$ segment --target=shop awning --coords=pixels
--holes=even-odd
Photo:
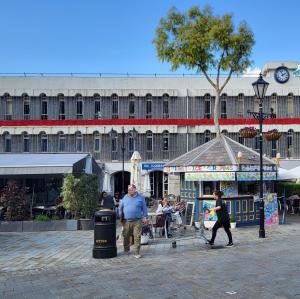
[[[78,154],[67,154],[69,153],[62,154],[42,153],[28,154],[24,153],[20,154],[8,154],[0,154],[0,176],[23,175],[51,174],[77,173],[90,172],[89,167],[90,169],[91,159],[90,155],[86,153]]]

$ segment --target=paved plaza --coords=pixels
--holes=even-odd
[[[52,232],[30,233],[0,233],[0,298],[235,298],[300,298],[300,215],[289,216],[288,223],[266,231],[266,239],[258,239],[258,226],[239,228],[233,231],[235,246],[229,249],[224,246],[227,241],[225,233],[220,230],[216,240],[216,247],[211,249],[198,239],[193,237],[183,239],[177,242],[177,248],[172,248],[170,240],[157,239],[142,247],[143,258],[137,260],[131,255],[123,255],[122,243],[118,240],[118,257],[111,259],[92,259],[93,231]]]

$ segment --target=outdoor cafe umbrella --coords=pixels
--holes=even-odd
[[[150,197],[151,195],[151,190],[150,179],[148,171],[147,172],[144,177],[144,184],[143,188],[144,196],[146,197]]]
[[[108,192],[106,193],[111,193],[110,175],[109,174],[106,170],[105,173],[103,183],[103,191]]]
[[[134,151],[134,152],[130,160],[131,160],[131,170],[130,183],[135,185],[136,186],[138,191],[140,191],[140,186],[141,174],[139,164],[140,160],[141,162],[141,157],[138,151]]]

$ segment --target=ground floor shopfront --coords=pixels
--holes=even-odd
[[[148,197],[152,197],[156,199],[162,198],[164,194],[172,193],[169,184],[169,175],[163,172],[164,163],[160,162],[151,162],[153,163],[139,162],[140,172],[140,178],[139,180],[140,184],[138,187],[138,191]],[[118,162],[113,162],[109,163],[104,163],[102,167],[104,174],[102,189],[112,194],[118,192],[122,193],[123,181],[123,167],[122,163]],[[131,163],[127,161],[124,165],[124,190],[126,194],[127,187],[131,181]]]

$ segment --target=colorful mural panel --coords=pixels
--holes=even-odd
[[[215,207],[215,201],[213,200],[203,200],[203,205],[204,221],[217,221],[217,216],[215,212],[213,211],[209,212],[208,209],[216,208]]]
[[[265,225],[274,225],[279,224],[278,205],[277,198],[277,194],[275,193],[271,193],[269,194],[264,194],[264,199],[265,219]]]
[[[238,196],[238,183],[233,181],[221,181],[220,184],[220,190],[224,193],[224,197],[233,197]]]

